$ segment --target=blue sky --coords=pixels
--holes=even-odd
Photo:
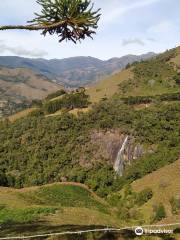
[[[77,56],[91,56],[103,59],[108,59],[114,57],[119,57],[128,54],[142,54],[150,51],[161,52],[179,45],[180,35],[179,27],[180,25],[180,19],[179,15],[180,9],[180,0],[93,0],[96,8],[101,7],[102,16],[96,36],[94,36],[94,40],[88,39],[77,45],[69,42],[66,42],[59,44],[57,37],[47,36],[49,37],[44,37],[37,32],[17,31],[6,31],[0,32],[0,55],[15,55],[27,57],[62,58]],[[35,14],[32,13],[41,11],[35,0],[0,0],[0,2],[4,2],[0,6],[0,25],[13,24],[25,24],[27,20],[31,20]]]

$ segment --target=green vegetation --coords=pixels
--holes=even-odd
[[[170,203],[172,208],[172,213],[175,214],[180,214],[180,199],[178,195],[177,197],[173,197],[170,199]]]
[[[178,86],[179,84],[180,86],[180,73],[177,73],[173,78]]]
[[[154,215],[153,221],[159,221],[166,217],[166,212],[164,207],[162,203],[160,204],[159,205],[154,207],[154,211],[155,217]]]
[[[180,177],[179,173],[180,169],[180,160],[178,160],[173,163],[165,166],[155,171],[150,174],[148,174],[141,178],[135,181],[131,184],[133,191],[140,193],[144,191],[146,189],[152,190],[153,194],[152,198],[145,204],[141,206],[139,210],[143,215],[142,219],[145,219],[147,223],[153,222],[155,216],[154,212],[151,216],[152,210],[156,210],[158,206],[162,203],[165,209],[167,215],[167,219],[164,220],[164,222],[171,222],[173,218],[175,221],[179,219],[179,215],[174,212],[173,214],[173,212],[171,203],[172,203],[172,199],[178,200],[179,187]],[[177,200],[174,206],[176,208],[175,206],[178,202]]]
[[[5,207],[1,208],[0,209],[0,224],[6,224],[21,223],[27,223],[32,222],[39,219],[41,216],[50,214],[54,214],[56,210],[55,208],[34,208],[16,209],[9,209]]]
[[[143,205],[144,204],[150,200],[153,196],[153,193],[151,189],[149,188],[145,188],[144,190],[137,194],[137,196],[136,201],[139,206]]]
[[[49,94],[46,98],[46,100],[51,100],[52,99],[63,95],[67,93],[66,92],[64,89],[60,89],[62,90],[59,90],[53,93]]]
[[[42,187],[36,191],[34,191],[26,193],[20,193],[19,196],[30,204],[42,205],[57,206],[58,208],[63,207],[81,207],[93,209],[101,211],[107,213],[107,210],[105,206],[96,200],[95,200],[90,191],[86,189],[81,186],[69,185],[62,185],[56,184],[54,185]]]
[[[55,184],[49,184],[44,186],[27,188],[16,190],[18,189],[10,189],[0,188],[0,225],[4,224],[3,225],[12,227],[19,223],[24,224],[29,223],[35,226],[37,221],[43,221],[45,224],[55,219],[61,224],[66,225],[70,224],[84,225],[91,222],[95,225],[100,224],[104,222],[111,224],[116,217],[113,215],[109,206],[106,202],[91,191],[85,185],[72,183],[57,183]],[[97,223],[92,221],[93,219],[97,220]],[[92,220],[90,219],[92,216]]]
[[[152,190],[149,188],[145,189],[142,191],[138,193],[133,191],[130,185],[126,185],[120,192],[110,194],[107,198],[107,200],[111,206],[115,207],[118,209],[117,214],[122,220],[137,220],[142,218],[141,214],[138,208],[142,206],[150,200],[153,196]]]
[[[84,183],[101,196],[105,197],[113,192],[118,191],[128,184],[168,164],[172,163],[178,159],[180,154],[180,145],[179,136],[180,130],[178,122],[180,117],[180,113],[179,92],[174,77],[177,73],[171,64],[166,61],[173,55],[168,52],[153,59],[148,61],[144,61],[133,66],[134,78],[137,88],[142,89],[148,84],[152,77],[164,90],[157,94],[136,96],[132,91],[131,97],[122,98],[122,94],[118,92],[110,99],[105,98],[97,104],[93,105],[91,110],[86,113],[81,113],[76,116],[67,112],[74,108],[82,108],[88,106],[89,102],[89,97],[83,88],[73,92],[64,94],[61,97],[54,100],[44,100],[41,107],[24,118],[11,123],[7,121],[0,123],[0,177],[1,185],[10,186],[20,188],[24,186],[40,185],[64,180]],[[151,148],[151,151],[147,150],[145,154],[141,158],[134,160],[130,167],[126,167],[123,177],[118,177],[114,171],[111,163],[101,157],[97,161],[93,161],[95,152],[98,151],[92,143],[91,138],[93,130],[106,132],[113,129],[118,129],[123,134],[130,135],[134,137],[137,143],[144,145],[147,149]],[[153,102],[150,107],[136,110],[133,105],[150,102],[149,101]],[[151,194],[145,191],[139,200],[140,204],[147,200]],[[65,109],[59,116],[47,117],[46,113],[53,113],[60,109]],[[157,84],[148,87],[156,89]],[[128,90],[128,80],[125,82]],[[82,162],[85,156],[86,163]],[[58,95],[62,93],[61,90]]]
[[[7,178],[5,173],[1,170],[0,173],[0,186],[7,186],[8,183]]]
[[[157,169],[177,160],[180,151],[179,142],[179,127],[178,123],[180,112],[180,106],[178,102],[174,102],[167,104],[154,105],[152,108],[136,111],[130,106],[120,103],[117,98],[110,101],[104,101],[97,105],[88,113],[82,114],[77,117],[71,114],[66,113],[56,117],[50,118],[44,117],[43,113],[32,114],[26,118],[18,120],[12,124],[7,122],[1,123],[0,130],[0,154],[1,172],[5,173],[8,182],[7,186],[11,186],[20,187],[28,185],[36,185],[59,181],[64,177],[69,181],[75,181],[85,183],[102,196],[106,195],[112,191],[120,189],[126,182],[131,182]],[[99,129],[104,130],[120,128],[125,134],[133,134],[137,139],[141,143],[149,145],[156,144],[157,146],[154,152],[144,155],[140,161],[135,161],[126,171],[123,178],[119,178],[115,179],[115,174],[112,167],[102,161],[90,167],[83,167],[80,163],[82,151],[82,147],[90,141],[90,134],[93,129]],[[90,164],[95,150],[91,149],[87,155]]]
[[[176,92],[174,93],[168,93],[159,95],[151,96],[131,96],[124,98],[122,98],[122,101],[126,104],[131,105],[140,104],[144,104],[160,102],[167,101],[179,101],[180,99],[180,92]]]
[[[84,93],[86,92],[82,91],[78,91],[74,93],[74,92],[68,94],[64,94],[60,99],[49,101],[44,104],[44,109],[46,113],[50,114],[54,113],[59,110],[64,109],[73,110],[71,109],[78,108],[83,108],[87,107],[90,104],[88,98],[89,100],[89,96]]]
[[[42,220],[60,225],[85,224],[108,225],[116,226],[125,221],[131,224],[141,224],[160,221],[167,217],[177,217],[179,213],[179,198],[175,197],[178,187],[168,175],[171,169],[174,174],[174,179],[178,181],[178,161],[180,154],[180,128],[179,124],[180,114],[180,98],[178,80],[178,75],[173,65],[169,63],[172,55],[168,52],[152,60],[130,66],[124,73],[127,77],[127,71],[133,70],[135,74],[120,84],[120,90],[114,95],[104,96],[100,89],[96,94],[102,94],[101,101],[91,106],[87,112],[74,114],[72,110],[77,110],[89,106],[89,97],[84,88],[66,93],[62,90],[50,95],[42,101],[34,101],[35,108],[31,108],[28,114],[22,114],[22,118],[17,118],[12,122],[7,120],[0,122],[0,186],[20,188],[31,186],[42,186],[15,190],[10,189],[7,193],[5,188],[0,189],[0,224],[31,223]],[[118,176],[113,169],[113,162],[117,153],[112,151],[113,159],[106,157],[98,143],[98,134],[105,136],[112,133],[128,136],[132,136],[135,145],[143,146],[143,155],[132,161],[131,166],[127,164],[122,177]],[[118,90],[117,75],[112,83],[116,82],[114,89]],[[51,184],[56,182],[75,182],[71,183]],[[149,213],[153,206],[154,211],[151,217]],[[89,191],[87,187],[78,183],[86,184],[93,192]],[[159,194],[164,194],[162,200]],[[160,179],[164,175],[167,179]],[[172,188],[172,193],[168,190]]]
[[[156,152],[147,156],[142,157],[141,161],[138,161],[128,168],[126,172],[124,177],[126,180],[127,181],[132,182],[160,168],[177,160],[179,156],[180,152],[180,148],[178,143],[176,147],[172,147],[172,148],[169,152],[169,148],[173,142],[170,142],[169,144],[159,147]],[[173,138],[172,141],[174,141]],[[175,142],[176,144],[176,139]]]
[[[134,74],[133,78],[132,76],[128,81],[123,81],[123,82],[119,84],[120,89],[120,93],[123,95],[130,96],[130,93],[133,92],[135,96],[143,94],[144,96],[155,95],[166,93],[170,93],[179,91],[179,73],[176,72],[174,68],[174,64],[170,63],[170,59],[176,56],[176,49],[172,49],[172,50],[166,52],[148,61],[143,61],[140,63],[136,63],[132,64],[132,70]]]

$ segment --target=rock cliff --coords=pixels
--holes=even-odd
[[[82,156],[80,160],[81,165],[89,167],[95,162],[97,163],[97,161],[102,162],[100,163],[105,162],[108,164],[113,166],[115,171],[120,175],[122,175],[124,170],[126,166],[131,164],[133,160],[134,160],[142,156],[145,152],[143,146],[136,142],[134,137],[129,135],[124,135],[117,129],[114,130],[106,131],[93,131],[90,138],[90,142],[89,142],[82,147],[82,152],[83,152]]]

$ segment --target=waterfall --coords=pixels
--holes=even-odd
[[[124,151],[126,147],[128,140],[128,136],[125,137],[127,138],[125,138],[123,143],[117,155],[114,165],[114,169],[118,174],[118,175],[122,176],[124,168],[124,158],[123,154],[124,156]]]

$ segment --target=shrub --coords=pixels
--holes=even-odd
[[[2,171],[0,171],[0,186],[7,186],[7,179],[6,174]]]
[[[166,217],[166,212],[163,204],[161,203],[160,202],[159,206],[158,206],[154,209],[155,211],[154,221],[159,221]]]
[[[130,195],[132,194],[132,188],[130,184],[127,184],[124,189],[124,196],[125,198]]]
[[[32,101],[31,106],[40,107],[42,107],[42,101],[37,99],[33,100]]]
[[[171,198],[170,202],[172,210],[172,213],[175,214],[180,214],[180,196],[175,197],[177,198],[173,197]]]
[[[125,207],[123,207],[119,210],[118,215],[121,220],[126,220],[124,221],[129,220],[130,216],[129,211],[129,209]]]
[[[52,99],[63,95],[67,93],[66,92],[64,89],[60,89],[62,90],[59,90],[53,93],[49,94],[46,98],[46,100],[51,100]]]
[[[115,193],[110,195],[107,197],[107,199],[108,203],[112,206],[118,207],[116,206],[122,205],[122,203],[123,199],[121,195],[117,193]]]
[[[54,113],[59,110],[65,108],[70,110],[76,108],[83,108],[88,106],[89,104],[89,96],[85,94],[85,93],[81,91],[82,92],[77,92],[63,95],[62,98],[52,101],[46,102],[44,106],[45,111],[50,114]]]
[[[179,84],[180,86],[180,73],[177,73],[173,78],[178,86]]]
[[[35,110],[30,113],[29,114],[30,117],[37,117],[45,115],[44,114],[44,113],[41,109],[37,109]]]
[[[147,188],[145,189],[139,193],[138,192],[136,201],[137,205],[141,206],[142,205],[149,201],[152,197],[153,195],[152,189],[151,188]]]
[[[0,211],[4,209],[5,207],[5,205],[1,204],[0,205]]]
[[[137,96],[133,97],[135,96],[131,96],[127,98],[123,98],[122,100],[123,100],[125,104],[131,105],[140,104],[147,104],[152,102],[153,101],[153,97],[145,96]]]

